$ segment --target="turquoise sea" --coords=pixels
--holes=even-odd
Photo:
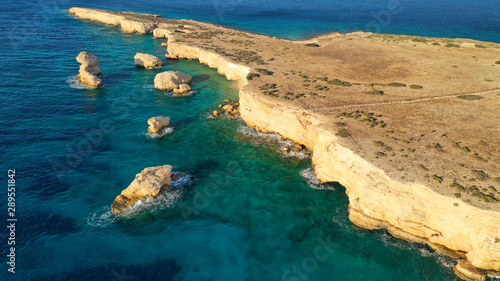
[[[0,193],[0,219],[3,230],[0,234],[0,280],[284,280],[457,280],[452,269],[454,261],[435,253],[426,246],[395,239],[383,231],[367,231],[353,225],[348,219],[348,200],[343,187],[337,184],[320,185],[314,179],[309,158],[282,157],[280,150],[284,143],[274,136],[262,136],[246,126],[242,120],[206,119],[210,112],[225,99],[237,100],[237,85],[196,61],[170,61],[162,69],[148,70],[135,67],[133,57],[137,51],[164,57],[165,49],[149,35],[124,34],[117,28],[73,19],[65,10],[72,6],[159,13],[169,17],[202,20],[275,36],[296,39],[337,30],[350,31],[378,25],[380,32],[435,36],[464,37],[500,42],[499,1],[493,1],[341,1],[206,1],[87,1],[3,1],[0,13],[0,72],[0,159],[5,187],[8,182],[7,169],[16,169],[16,188],[15,275],[8,271],[7,188]],[[178,189],[159,200],[138,206],[129,217],[113,218],[108,211],[114,199],[144,167],[171,164],[175,170],[186,174]],[[178,99],[153,88],[154,74],[167,70],[178,70],[193,75],[194,94]],[[79,68],[75,58],[83,49],[99,56],[105,87],[95,90],[81,88],[73,82]],[[173,132],[161,139],[151,139],[145,135],[148,118],[160,115],[172,117]],[[390,13],[390,21],[377,21],[376,15],[383,15],[383,11]],[[398,2],[402,9],[392,9]]]

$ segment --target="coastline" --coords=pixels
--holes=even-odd
[[[355,224],[367,229],[387,228],[393,236],[414,242],[425,243],[441,253],[461,261],[455,269],[460,277],[471,280],[484,280],[485,274],[496,275],[500,274],[500,243],[495,241],[500,235],[500,231],[496,226],[500,225],[500,213],[481,209],[466,203],[461,200],[440,194],[421,183],[404,183],[392,178],[384,171],[343,144],[324,116],[307,109],[264,96],[248,85],[247,75],[253,70],[249,66],[235,62],[215,52],[186,44],[176,39],[176,32],[163,34],[169,41],[167,50],[170,56],[179,58],[196,59],[213,68],[217,68],[219,73],[224,75],[230,80],[237,80],[240,87],[241,114],[244,121],[250,126],[265,132],[274,132],[306,146],[312,151],[314,171],[320,181],[327,182],[336,181],[345,186],[349,201],[349,218]],[[120,25],[125,32],[151,33],[158,27],[151,23],[123,18],[113,13],[85,9],[83,11],[73,10],[79,17],[114,25]],[[194,21],[178,21],[193,24]],[[89,10],[91,14],[83,12]]]

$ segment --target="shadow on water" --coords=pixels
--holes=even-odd
[[[34,211],[19,214],[18,227],[20,240],[37,239],[38,236],[43,235],[64,235],[80,231],[75,221],[75,220],[54,212]],[[34,223],[36,222],[44,222],[42,223]],[[25,244],[26,240],[22,243]]]
[[[195,84],[203,82],[210,79],[213,76],[206,74],[198,74],[200,75],[196,75],[192,77],[192,83]]]
[[[41,197],[51,197],[59,193],[67,191],[70,189],[71,185],[65,181],[60,181],[57,177],[52,165],[50,162],[41,162],[43,163],[34,164],[19,168],[17,174],[18,178],[26,179],[30,179],[28,184],[26,186],[26,190],[31,193]]]

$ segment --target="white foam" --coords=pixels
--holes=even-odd
[[[243,125],[238,128],[238,132],[241,133],[246,136],[251,137],[269,140],[274,142],[278,142],[282,140],[281,136],[278,135],[273,133],[266,134],[258,132],[258,131],[253,128]]]
[[[247,126],[243,125],[238,128],[238,132],[248,137],[258,139],[257,143],[272,144],[278,145],[279,147],[277,151],[279,153],[284,157],[289,157],[302,159],[310,157],[310,152],[296,152],[291,150],[295,145],[295,143],[289,140],[283,139],[280,135],[273,133],[261,133],[254,129]],[[286,150],[288,153],[286,154],[282,153]]]
[[[180,198],[183,192],[183,189],[177,189],[170,191],[166,192],[156,198],[149,198],[143,201],[141,200],[137,202],[132,206],[122,212],[117,216],[123,217],[127,217],[133,214],[135,214],[145,210],[152,211],[156,211],[161,210],[167,208],[174,208],[175,204]]]
[[[174,130],[174,128],[173,126],[169,126],[165,128],[159,133],[161,134],[155,134],[151,135],[147,133],[145,133],[146,135],[147,136],[153,139],[155,139],[162,138],[163,136],[171,134]]]
[[[173,91],[166,91],[165,93],[166,95],[171,97],[180,98],[190,96],[191,96],[196,92],[193,90],[190,91],[184,94],[174,94]]]
[[[69,76],[68,78],[67,76],[66,82],[69,83],[71,88],[78,89],[92,89],[89,87],[87,87],[80,83],[79,82],[77,78],[77,76]]]
[[[300,174],[303,178],[305,178],[308,185],[312,188],[316,189],[320,189],[335,190],[334,187],[328,186],[320,183],[314,173],[312,168],[308,168],[301,171]]]
[[[96,211],[90,215],[87,219],[87,224],[93,227],[100,227],[105,228],[109,227],[113,224],[116,219],[116,217],[111,214],[111,208],[110,206],[106,206],[97,211]]]
[[[171,184],[172,188],[174,188],[176,189],[188,187],[192,182],[192,176],[188,174],[183,174],[185,175],[181,177],[175,181],[172,181]],[[176,175],[180,173],[181,172],[173,172],[174,175]]]

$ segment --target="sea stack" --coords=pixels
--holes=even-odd
[[[192,77],[189,75],[181,72],[175,71],[165,71],[157,74],[154,80],[155,88],[159,90],[172,90],[176,94],[183,94],[189,92],[191,89],[189,85],[191,82]]]
[[[97,88],[102,86],[102,80],[97,77],[102,75],[99,65],[98,59],[95,55],[88,53],[90,52],[83,51],[76,57],[76,61],[80,63],[79,75],[77,77],[81,84],[93,88]]]
[[[148,129],[148,133],[151,135],[161,134],[162,130],[170,125],[169,120],[170,122],[170,117],[156,116],[158,117],[153,117],[149,119],[148,120],[148,125],[149,125]]]
[[[157,68],[163,66],[163,62],[157,57],[149,54],[139,53],[137,53],[134,57],[136,66],[141,66],[145,68]]]
[[[168,165],[146,168],[136,176],[132,183],[117,196],[111,207],[111,212],[114,214],[119,214],[139,201],[144,200],[157,198],[163,192],[171,190],[171,186],[172,166]]]

